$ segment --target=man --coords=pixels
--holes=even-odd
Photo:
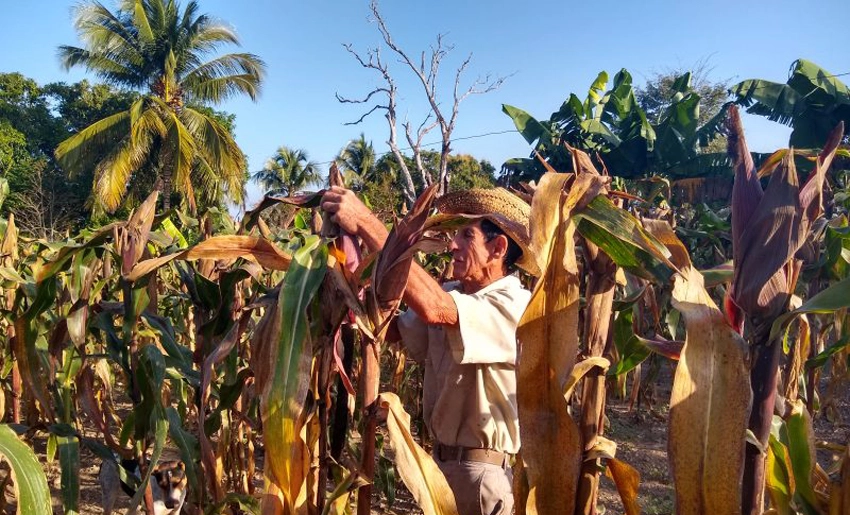
[[[397,319],[398,331],[412,358],[425,364],[423,401],[425,420],[434,440],[433,456],[453,490],[460,515],[495,515],[513,513],[511,458],[520,447],[516,394],[517,326],[531,295],[510,272],[516,260],[531,261],[527,255],[529,206],[505,189],[472,190],[448,194],[437,201],[438,211],[471,219],[454,236],[451,243],[453,281],[441,286],[418,264],[411,268],[404,300],[410,309]],[[322,207],[342,229],[361,238],[371,251],[380,250],[389,234],[382,223],[349,190],[334,187],[323,196]]]

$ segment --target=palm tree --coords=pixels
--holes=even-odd
[[[267,161],[263,169],[253,173],[252,181],[261,184],[268,194],[272,194],[288,196],[302,189],[311,184],[318,184],[323,178],[317,164],[309,160],[307,152],[302,149],[294,149],[284,146],[280,146],[273,157]]]
[[[376,169],[376,155],[372,143],[367,141],[364,134],[362,132],[359,138],[348,143],[345,148],[341,150],[335,161],[341,170],[346,176],[347,182],[354,178],[361,184],[375,179]]]
[[[142,92],[129,109],[104,118],[65,140],[57,147],[56,156],[62,166],[72,174],[94,167],[93,199],[96,208],[114,212],[130,189],[141,189],[161,179],[164,208],[169,209],[172,188],[183,195],[194,209],[195,187],[200,187],[206,195],[219,199],[226,195],[235,202],[243,201],[247,162],[229,130],[207,106],[219,103],[232,96],[245,94],[255,101],[264,72],[264,63],[254,54],[236,53],[214,56],[218,46],[240,42],[232,29],[205,14],[199,14],[197,1],[190,1],[182,11],[176,0],[122,0],[114,14],[95,0],[80,4],[75,11],[75,28],[85,47],[61,46],[59,51],[64,67],[83,66],[110,83]]]

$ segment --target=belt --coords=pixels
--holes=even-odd
[[[445,445],[440,443],[435,443],[433,450],[433,455],[441,461],[465,461],[485,463],[494,465],[505,466],[509,465],[508,458],[508,454],[498,451],[492,449]]]

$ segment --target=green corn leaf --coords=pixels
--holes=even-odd
[[[238,507],[241,511],[248,515],[260,515],[261,511],[260,504],[254,497],[248,495],[233,493],[228,493],[222,501],[208,506],[204,513],[206,515],[221,515],[226,513],[230,513],[233,506]]]
[[[180,416],[175,408],[167,407],[166,412],[169,423],[168,432],[171,440],[177,447],[179,451],[181,459],[186,467],[186,476],[192,491],[198,491],[201,487],[197,465],[200,460],[199,444],[197,438],[189,432],[184,429]]]
[[[22,284],[26,282],[26,281],[17,271],[10,267],[4,266],[0,268],[0,278],[4,279],[4,280],[18,284]]]
[[[160,343],[167,354],[166,361],[167,365],[174,366],[188,379],[197,383],[199,378],[197,371],[193,369],[192,362],[192,353],[187,347],[182,345],[177,342],[175,332],[170,320],[146,311],[142,313],[141,319],[146,325],[159,334],[160,338]]]
[[[623,311],[632,307],[641,299],[646,291],[646,286],[644,285],[627,294],[626,297],[614,301],[612,310],[616,312]]]
[[[788,464],[790,460],[787,447],[778,440],[772,433],[769,438],[769,442],[766,466],[766,488],[771,500],[777,511],[778,515],[793,515],[791,504],[794,489],[793,478],[789,472]]]
[[[151,416],[150,424],[154,430],[154,445],[147,470],[135,494],[130,502],[130,507],[127,513],[133,513],[143,499],[145,491],[155,466],[158,462],[165,446],[169,424],[164,410],[160,406]]]
[[[633,316],[631,311],[625,311],[618,314],[617,318],[614,323],[614,331],[613,336],[615,345],[620,355],[620,359],[616,367],[612,372],[613,375],[618,376],[629,372],[646,359],[651,354],[650,350],[639,342],[634,333],[633,326]]]
[[[830,357],[850,346],[850,337],[845,337],[836,342],[817,355],[806,362],[806,367],[810,369],[820,367],[824,365]]]
[[[174,240],[178,242],[181,248],[188,247],[188,242],[183,234],[175,225],[170,218],[166,218],[162,220],[161,224],[166,233]]]
[[[266,476],[268,481],[281,490],[282,498],[265,496],[265,502],[282,504],[292,510],[305,473],[293,457],[293,452],[298,452],[301,412],[308,386],[310,363],[312,355],[308,329],[307,309],[314,297],[326,273],[328,253],[327,246],[316,236],[309,236],[302,247],[295,253],[280,290],[277,315],[280,321],[280,329],[273,355],[270,384],[260,385],[263,392],[261,399],[262,416],[266,445]]]
[[[601,248],[616,264],[641,277],[665,283],[671,278],[675,268],[669,260],[670,253],[663,244],[645,230],[634,216],[624,210],[617,207],[605,196],[597,196],[583,209],[575,217],[578,222],[578,230],[580,234]]]
[[[815,464],[815,450],[813,436],[812,422],[804,403],[798,399],[792,407],[791,415],[786,419],[784,428],[780,429],[780,434],[785,440],[788,449],[797,496],[804,501],[800,503],[804,513],[815,515],[821,512],[817,509],[818,503],[812,483],[812,476]]]
[[[795,317],[801,314],[812,313],[828,314],[844,308],[850,307],[850,278],[847,278],[834,284],[812,297],[800,307],[777,318],[774,323],[771,329],[770,340],[773,341],[779,336],[781,332],[787,329]]]
[[[57,437],[53,434],[48,435],[46,450],[46,460],[48,464],[52,463],[56,457],[57,449]]]
[[[54,276],[65,269],[69,261],[80,251],[100,245],[112,236],[114,228],[124,223],[122,222],[116,222],[98,229],[88,240],[81,244],[75,245],[62,245],[57,254],[50,262],[39,270],[37,274],[37,282],[41,283]]]
[[[134,432],[135,426],[136,415],[135,411],[131,411],[128,415],[123,424],[119,433],[119,445],[126,447],[130,439]]]
[[[0,456],[9,463],[14,480],[15,496],[18,502],[17,514],[30,513],[47,514],[52,513],[51,498],[45,474],[32,449],[22,442],[15,433],[8,425],[0,424]]]
[[[61,436],[57,438],[59,459],[61,472],[61,486],[63,506],[65,515],[79,514],[79,502],[80,486],[79,482],[80,468],[80,443],[76,436]]]

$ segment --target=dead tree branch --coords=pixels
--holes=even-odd
[[[363,104],[370,102],[374,95],[384,95],[386,99],[386,104],[376,104],[356,121],[347,123],[345,125],[353,125],[361,123],[367,117],[376,111],[384,111],[390,130],[390,134],[387,143],[394,155],[400,167],[402,182],[402,190],[405,201],[408,207],[412,206],[416,197],[415,188],[411,174],[397,141],[397,129],[396,98],[397,88],[386,64],[382,61],[379,47],[368,51],[366,60],[349,44],[343,44],[344,48],[353,55],[360,65],[364,68],[378,72],[386,83],[386,87],[378,87],[371,91],[362,99],[352,99],[336,94],[337,100],[342,103]]]
[[[438,80],[443,61],[455,46],[444,43],[444,34],[437,35],[435,44],[431,46],[429,51],[422,51],[416,60],[396,43],[379,9],[377,0],[372,0],[370,4],[372,19],[376,23],[384,44],[397,58],[399,63],[411,70],[420,83],[431,111],[415,131],[409,121],[404,122],[405,135],[413,154],[413,159],[426,187],[434,180],[425,168],[421,154],[423,138],[436,127],[440,129],[441,141],[439,172],[436,179],[439,183],[438,195],[447,192],[449,185],[448,159],[451,151],[451,139],[457,120],[460,104],[471,95],[487,93],[499,88],[508,77],[498,77],[492,80],[490,75],[474,80],[468,88],[461,89],[462,77],[473,59],[471,53],[455,72],[451,109],[447,111],[441,106]],[[396,99],[397,88],[386,63],[382,60],[379,47],[370,51],[364,56],[355,51],[351,45],[344,45],[347,51],[352,54],[361,66],[379,72],[387,86],[373,91],[361,102],[355,102],[337,97],[343,103],[366,103],[373,94],[383,93],[388,99],[387,104],[375,106],[355,123],[361,123],[366,116],[377,110],[384,110],[390,127],[390,138],[388,142],[398,162],[405,180],[412,189],[413,184],[403,155],[397,146],[396,112],[397,108]],[[409,204],[415,194],[408,198],[408,191],[404,191]]]

